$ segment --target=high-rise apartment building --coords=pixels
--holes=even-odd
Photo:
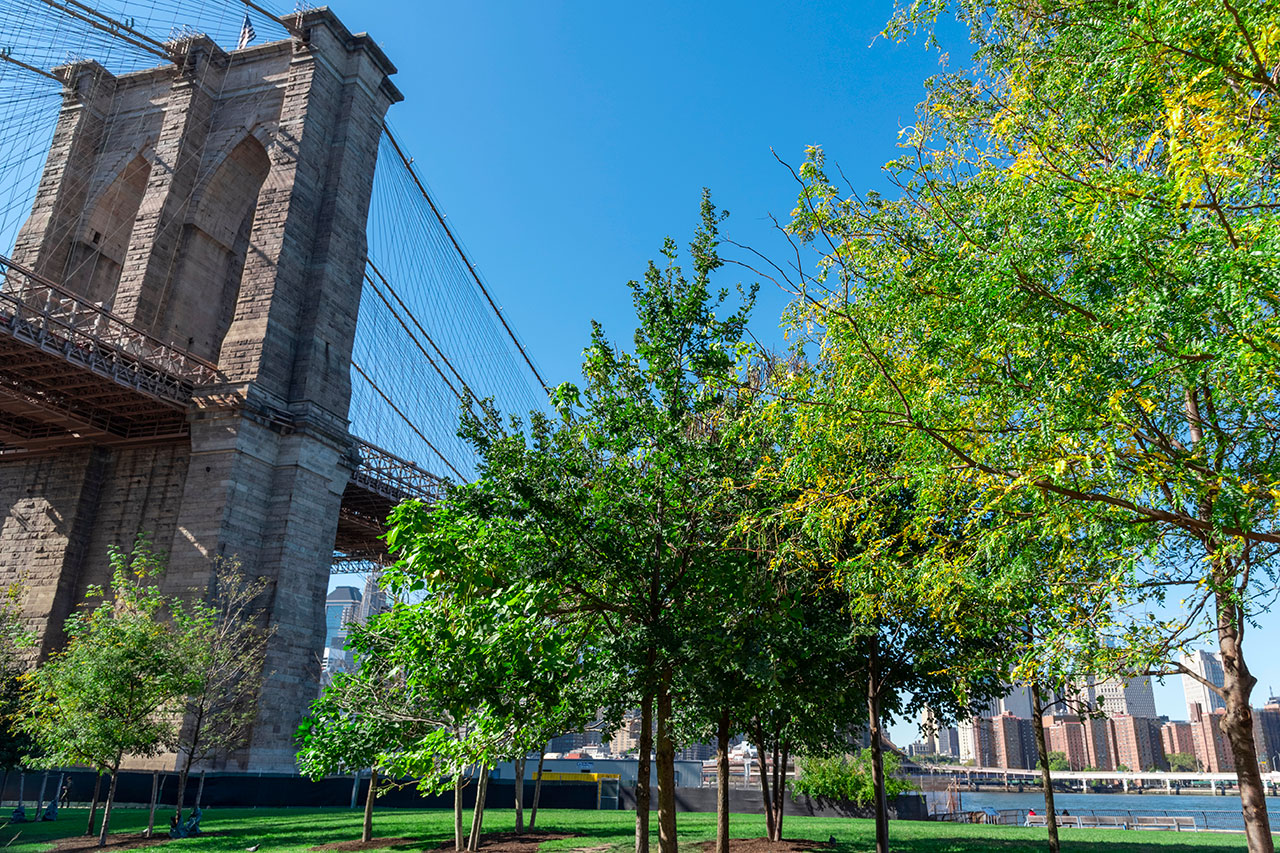
[[[623,755],[638,752],[642,727],[639,712],[630,712],[624,716],[621,727],[614,732],[610,740],[610,752],[615,755]]]
[[[1032,721],[1007,712],[990,719],[992,749],[994,754],[995,766],[1010,769],[1033,769],[1038,766],[1038,749],[1035,739]]]
[[[1086,752],[1088,757],[1088,766],[1098,770],[1115,770],[1114,752],[1111,743],[1111,730],[1106,719],[1094,718],[1085,718],[1082,722],[1084,732]]]
[[[1253,708],[1253,728],[1256,748],[1261,766],[1268,771],[1280,770],[1280,704],[1273,699],[1262,708]]]
[[[1199,680],[1185,674],[1181,677],[1188,710],[1188,718],[1194,720],[1193,708],[1198,704],[1204,714],[1210,714],[1216,710],[1225,709],[1225,703],[1221,696],[1211,690]],[[1182,658],[1182,664],[1201,677],[1218,687],[1224,686],[1224,674],[1219,654],[1198,650]]]
[[[1085,728],[1078,718],[1070,717],[1046,717],[1045,722],[1046,743],[1048,751],[1062,753],[1071,771],[1083,770],[1091,764],[1085,742]]]
[[[1111,727],[1117,768],[1123,766],[1134,771],[1159,770],[1168,769],[1160,736],[1159,723],[1153,719],[1120,714],[1107,720]]]
[[[1162,724],[1161,729],[1161,737],[1162,745],[1166,755],[1179,754],[1195,755],[1195,749],[1191,723],[1179,721],[1172,721]]]
[[[1209,772],[1230,772],[1235,770],[1233,757],[1220,726],[1225,710],[1207,712],[1197,703],[1191,706],[1191,724],[1196,757],[1202,771]]]
[[[959,751],[961,761],[979,767],[991,767],[998,766],[995,747],[993,741],[992,719],[984,716],[975,716],[962,721],[959,726]]]

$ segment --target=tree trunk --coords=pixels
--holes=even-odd
[[[153,771],[153,782],[151,795],[149,803],[148,824],[145,837],[150,838],[154,836],[154,821],[157,804],[159,788],[159,771]]]
[[[523,792],[525,764],[526,760],[524,755],[514,760],[515,785],[513,794],[515,817],[515,830],[517,834],[522,834],[524,830]]]
[[[533,831],[535,827],[542,783],[543,766],[545,755],[544,749],[540,749],[539,758],[537,768],[537,776],[534,789],[529,822],[529,830]]]
[[[39,791],[37,805],[33,818],[40,821],[44,808],[44,801],[49,775],[49,771],[45,770],[43,774]]]
[[[192,760],[190,755],[179,770],[175,809],[176,822],[181,823],[185,806],[185,793],[189,777]]]
[[[462,793],[465,784],[463,775],[460,773],[455,776],[454,789],[454,823],[455,849],[456,853],[462,853],[464,847]]]
[[[206,771],[202,768],[197,789],[197,795],[195,801],[194,808],[198,809],[202,809],[203,791],[205,783]]]
[[[717,829],[715,853],[729,853],[729,758],[730,716],[728,708],[722,710],[717,729]]]
[[[1273,853],[1274,846],[1253,733],[1253,721],[1250,699],[1256,679],[1249,670],[1244,658],[1239,628],[1241,617],[1237,606],[1228,593],[1219,593],[1217,597],[1219,647],[1222,661],[1226,710],[1221,723],[1223,733],[1230,746],[1236,770],[1249,853]]]
[[[372,841],[373,811],[377,793],[378,772],[376,766],[370,769],[370,781],[366,798],[363,818],[362,835],[361,840],[363,844]]]
[[[766,818],[766,837],[771,840],[774,835],[774,818],[770,793],[769,778],[765,762],[765,745],[763,726],[757,722],[755,734],[757,754],[764,810]]]
[[[789,743],[784,741],[782,745],[780,765],[775,774],[774,798],[775,806],[775,842],[782,841],[783,822],[785,814],[786,794],[786,772],[789,760]]]
[[[98,772],[95,778],[95,782],[91,804],[85,836],[92,836],[94,833],[94,826],[96,814],[99,803],[101,780],[102,772]]]
[[[677,853],[674,757],[675,749],[671,729],[672,700],[670,692],[669,675],[660,686],[657,696],[657,737],[656,752],[658,780],[659,818],[659,853]]]
[[[1050,853],[1060,853],[1059,833],[1057,824],[1051,773],[1043,719],[1043,707],[1038,682],[1033,680],[1030,684],[1030,694],[1033,718],[1032,722],[1040,765],[1046,812]]]
[[[119,764],[122,756],[118,756],[116,763],[112,770],[111,780],[103,810],[103,816],[101,828],[99,834],[98,847],[105,847],[109,831],[109,825],[119,773]]]
[[[768,793],[765,799],[767,817],[768,839],[775,843],[781,839],[782,823],[782,813],[781,802],[784,795],[786,748],[782,743],[781,732],[775,730],[771,750],[771,766],[769,771],[771,778],[767,787]]]
[[[478,784],[475,806],[473,812],[473,819],[471,833],[468,840],[467,849],[473,853],[478,850],[482,830],[483,818],[489,780],[489,768],[483,766]]]
[[[648,853],[649,845],[649,826],[651,798],[650,779],[650,757],[653,745],[652,728],[652,715],[653,693],[644,694],[641,705],[641,725],[636,790],[636,826],[635,853]]]
[[[872,774],[875,804],[876,853],[888,853],[888,819],[883,760],[883,739],[880,716],[880,706],[875,675],[875,655],[873,651],[870,663],[873,673],[868,680],[868,704],[870,745],[872,753]]]

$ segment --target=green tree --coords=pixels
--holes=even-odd
[[[1197,772],[1199,768],[1199,764],[1194,754],[1188,753],[1173,753],[1165,755],[1170,770],[1176,772]]]
[[[964,715],[972,705],[996,693],[1008,672],[1008,616],[992,619],[991,590],[938,572],[939,559],[964,540],[963,505],[950,496],[944,501],[923,501],[918,490],[903,486],[910,476],[898,470],[902,456],[891,433],[861,423],[839,408],[814,401],[838,380],[838,368],[822,352],[814,363],[796,362],[780,373],[772,396],[778,401],[763,413],[764,426],[776,436],[776,454],[757,471],[757,487],[790,495],[760,520],[778,539],[774,560],[779,570],[810,572],[820,586],[840,593],[831,601],[850,627],[858,665],[854,673],[865,704],[873,777],[882,794],[875,803],[878,853],[888,850],[888,807],[883,784],[884,722],[929,708],[942,721]],[[938,594],[945,583],[951,595]]]
[[[110,589],[90,588],[89,599],[104,599],[96,608],[73,614],[66,623],[67,645],[32,674],[24,686],[26,714],[20,725],[42,749],[38,761],[46,767],[83,763],[111,774],[97,846],[106,845],[120,764],[125,755],[144,757],[155,755],[175,741],[175,718],[192,683],[180,658],[181,630],[186,618],[180,610],[165,611],[169,603],[152,581],[164,570],[162,560],[141,537],[129,552],[114,548],[110,552],[112,579]]]
[[[35,635],[24,627],[21,617],[21,587],[15,583],[0,592],[0,767],[6,771],[21,766],[25,757],[34,753],[36,746],[20,725],[24,712],[21,690],[22,675],[29,669],[29,655],[35,639]]]
[[[270,587],[265,579],[248,579],[235,559],[219,559],[214,562],[208,599],[190,604],[181,638],[180,662],[186,665],[191,687],[182,704],[182,720],[175,743],[180,763],[175,816],[181,822],[186,787],[193,765],[228,756],[248,744],[257,710],[267,644],[272,631],[264,626],[258,598]]]
[[[613,677],[602,703],[616,720],[629,707],[641,711],[641,757],[637,790],[637,851],[648,850],[649,750],[655,750],[659,780],[659,844],[664,853],[675,852],[674,758],[676,738],[673,702],[687,661],[680,653],[684,639],[705,624],[695,592],[709,576],[724,574],[726,564],[742,564],[743,556],[723,546],[735,520],[718,505],[725,483],[745,469],[738,449],[723,441],[725,423],[732,421],[740,397],[737,359],[754,290],[746,293],[737,309],[726,309],[727,292],[711,293],[711,276],[719,266],[717,213],[704,193],[701,224],[690,247],[691,275],[680,266],[675,242],[665,241],[662,266],[652,262],[642,282],[631,283],[638,324],[631,353],[613,345],[597,323],[585,356],[583,389],[563,384],[554,395],[559,420],[532,415],[528,429],[503,430],[497,423],[472,424],[468,433],[482,460],[481,469],[502,512],[523,529],[535,529],[545,545],[546,560],[528,563],[530,577],[558,591],[562,609],[598,625],[595,646]]]
[[[428,732],[439,727],[437,721],[418,719],[406,720],[388,713],[386,701],[376,710],[370,708],[368,700],[373,690],[385,696],[402,690],[401,682],[383,672],[376,675],[366,667],[354,674],[337,673],[319,698],[313,701],[308,716],[300,725],[297,735],[299,746],[297,757],[300,773],[314,779],[345,772],[357,774],[368,768],[371,774],[363,814],[361,841],[366,844],[372,840],[374,808],[378,792],[379,774],[393,761],[390,757],[403,743],[425,727]]]
[[[733,731],[744,731],[754,746],[769,840],[781,841],[785,814],[786,770],[793,759],[846,753],[867,718],[861,673],[863,658],[857,635],[837,596],[808,573],[789,574],[770,570],[765,559],[752,572],[739,575],[755,588],[701,597],[711,624],[706,631],[689,634],[689,662],[682,679],[677,720],[689,740],[712,737],[718,745],[718,847],[728,845],[728,740]]]
[[[1183,672],[1178,652],[1206,632],[1216,637],[1224,665],[1225,731],[1235,763],[1250,850],[1273,850],[1252,729],[1250,697],[1255,683],[1244,654],[1244,629],[1267,606],[1276,580],[1278,466],[1271,436],[1277,413],[1275,283],[1280,222],[1273,196],[1277,164],[1275,67],[1280,59],[1272,4],[1259,0],[1216,7],[1173,0],[1033,6],[1009,0],[973,1],[957,6],[978,48],[971,70],[936,77],[905,141],[906,153],[889,167],[897,198],[849,196],[825,177],[820,151],[810,156],[792,230],[822,250],[817,281],[806,282],[803,299],[827,330],[826,355],[840,366],[839,399],[826,401],[894,432],[921,491],[962,477],[975,489],[975,508],[993,512],[1016,501],[1027,529],[1049,529],[1084,538],[1101,522],[1130,600],[1111,612],[1136,619],[1094,627],[1100,664],[1154,673]],[[941,3],[905,4],[889,29],[900,34],[931,23]],[[1160,617],[1165,597],[1186,602],[1177,615]]]
[[[1051,770],[1060,771],[1066,771],[1071,769],[1065,753],[1054,751],[1048,753],[1048,763]]]
[[[476,512],[484,505],[484,481],[454,490],[447,498],[429,508],[411,501],[395,509],[387,542],[399,560],[381,578],[394,603],[391,609],[353,628],[348,640],[357,660],[357,671],[335,678],[302,727],[300,759],[309,774],[322,775],[336,766],[370,766],[388,775],[417,777],[420,789],[436,791],[451,783],[455,792],[455,845],[473,850],[478,847],[489,771],[497,761],[522,758],[553,734],[581,723],[582,707],[574,698],[592,658],[582,641],[578,623],[548,615],[557,608],[555,590],[527,580],[528,572],[519,565],[539,552],[513,547],[530,544],[508,518]],[[471,767],[480,771],[472,829],[463,844],[461,788]]]

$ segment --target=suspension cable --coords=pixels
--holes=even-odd
[[[444,463],[463,483],[470,482],[453,465],[437,447],[426,437],[412,420],[406,415],[360,366],[353,358],[351,365],[383,400]]]
[[[456,251],[462,259],[478,287],[545,393],[550,394],[548,387],[502,312],[496,304],[471,261],[464,251],[432,198],[419,178],[411,163],[388,126],[383,122],[383,130],[401,161],[438,220]]]

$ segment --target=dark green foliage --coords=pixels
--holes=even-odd
[[[791,784],[791,790],[798,795],[805,795],[811,798],[853,802],[862,805],[871,805],[877,800],[872,770],[872,756],[870,750],[863,749],[850,756],[806,759],[802,764],[799,775]],[[912,783],[900,777],[900,760],[896,753],[888,752],[884,755],[885,795],[890,798],[912,790]]]

